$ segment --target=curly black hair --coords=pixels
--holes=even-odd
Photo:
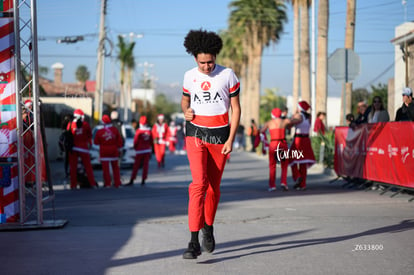
[[[196,57],[199,53],[203,53],[217,55],[221,51],[223,44],[222,40],[220,36],[213,32],[204,31],[200,29],[201,30],[190,30],[185,38],[184,42],[184,46],[189,54],[191,54]]]

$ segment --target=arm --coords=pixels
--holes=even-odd
[[[291,127],[292,126],[291,119],[287,118],[286,118],[284,119],[283,120],[283,128],[287,128],[287,129]]]
[[[181,107],[184,114],[185,118],[186,121],[190,121],[193,120],[194,116],[194,112],[193,109],[190,108],[190,97],[188,96],[183,95],[182,98],[181,103]]]
[[[228,154],[232,151],[232,147],[239,123],[241,114],[241,110],[240,106],[239,95],[232,97],[231,98],[231,106],[232,112],[230,126],[230,132],[229,137],[225,143],[222,149],[222,154]]]
[[[259,133],[263,133],[267,131],[266,130],[268,129],[268,122],[266,122],[259,131],[261,132]]]
[[[297,113],[293,115],[290,121],[291,126],[292,125],[295,125],[301,123],[302,121],[302,116],[298,113]]]

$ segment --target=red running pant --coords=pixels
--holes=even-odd
[[[221,153],[223,144],[211,144],[202,142],[200,139],[193,137],[186,137],[186,146],[192,177],[192,182],[189,186],[189,203],[188,208],[189,230],[192,232],[198,231],[204,227],[204,222],[209,225],[213,225],[220,197],[220,184],[227,156]]]
[[[107,186],[111,186],[110,163],[111,164],[114,180],[114,185],[115,187],[119,187],[121,185],[120,174],[120,170],[118,162],[118,160],[110,161],[103,161],[101,160],[103,174],[104,184],[105,188]]]
[[[69,154],[70,174],[71,188],[73,189],[77,187],[77,169],[78,157],[80,157],[84,166],[87,176],[89,182],[91,186],[96,186],[96,184],[94,176],[92,167],[89,153],[78,152],[76,151],[71,151]]]
[[[142,166],[143,169],[142,174],[142,180],[146,180],[147,178],[149,166],[149,162],[151,153],[144,153],[142,154],[136,154],[132,172],[131,176],[131,180],[135,180],[136,177],[140,167]]]
[[[166,148],[166,144],[154,144],[154,151],[156,159],[158,163],[158,167],[161,167],[161,165],[164,165],[164,160]]]
[[[269,148],[269,188],[276,187],[276,166],[278,159],[281,164],[281,184],[287,184],[287,174],[289,162],[288,157],[288,146],[286,141],[271,141]]]
[[[302,178],[300,185],[301,188],[305,188],[306,186],[307,168],[308,164],[306,163],[303,163],[299,164],[294,164],[291,166],[292,172],[292,176],[295,182],[300,176]]]

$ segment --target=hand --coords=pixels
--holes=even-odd
[[[184,115],[186,120],[186,121],[190,121],[194,119],[195,113],[194,115],[194,110],[190,108],[188,108],[185,113]]]
[[[226,141],[223,147],[221,152],[222,154],[226,154],[226,155],[232,152],[232,142],[228,141]]]

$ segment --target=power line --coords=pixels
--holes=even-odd
[[[370,86],[376,81],[384,75],[391,69],[394,67],[395,63],[395,61],[387,67],[386,68],[383,72],[382,72],[376,77],[370,81],[366,84],[361,87],[368,88],[366,87]]]

